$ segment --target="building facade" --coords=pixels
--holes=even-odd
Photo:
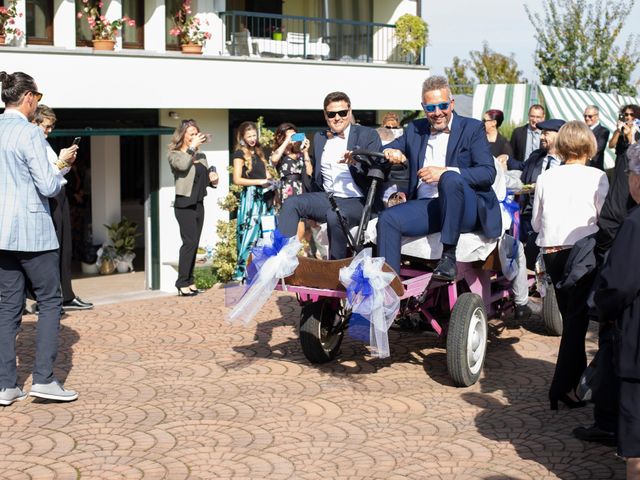
[[[173,179],[166,157],[172,132],[182,119],[195,118],[203,131],[213,134],[213,141],[203,146],[209,162],[222,172],[220,185],[205,198],[206,219],[200,245],[216,245],[216,223],[229,217],[216,203],[228,193],[229,177],[224,174],[232,154],[234,129],[242,120],[253,120],[262,115],[270,128],[287,119],[307,131],[322,127],[322,100],[329,91],[340,90],[349,93],[354,111],[361,123],[375,126],[381,113],[419,109],[421,83],[428,74],[424,59],[401,56],[394,34],[394,23],[403,13],[420,14],[422,6],[413,0],[360,0],[348,3],[337,0],[192,0],[192,7],[212,34],[202,55],[181,54],[176,39],[169,35],[172,15],[180,3],[174,0],[105,0],[101,11],[109,18],[128,16],[136,20],[136,27],[126,27],[118,38],[115,51],[93,51],[87,21],[76,17],[83,0],[19,0],[18,8],[24,15],[17,20],[25,35],[0,48],[0,67],[7,72],[24,71],[33,76],[44,95],[42,102],[54,108],[59,118],[54,147],[66,146],[74,136],[82,136],[83,172],[74,182],[88,197],[78,235],[83,242],[102,243],[107,237],[103,224],[119,220],[124,215],[140,222],[148,288],[173,289],[180,237],[172,206],[174,196]]]

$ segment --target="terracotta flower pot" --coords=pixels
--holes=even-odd
[[[6,45],[5,44],[5,37],[4,35],[0,35],[0,46]]]
[[[181,47],[182,53],[189,54],[202,54],[203,45],[202,47],[202,45],[189,43],[190,44],[182,44]]]
[[[109,51],[113,51],[115,47],[115,40],[101,39],[93,39],[92,41],[94,50]]]

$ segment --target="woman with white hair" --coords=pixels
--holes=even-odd
[[[595,234],[598,230],[598,216],[608,191],[609,184],[605,172],[585,165],[597,150],[596,140],[591,130],[583,122],[571,121],[560,127],[555,143],[556,153],[564,160],[561,166],[544,171],[537,179],[532,216],[532,228],[539,233],[536,243],[542,250],[546,270],[556,288],[558,306],[563,318],[563,331],[554,376],[549,390],[550,408],[556,410],[560,401],[570,408],[585,406],[574,393],[586,365],[585,337],[588,325],[588,313],[587,299],[595,273],[594,268],[567,285],[565,272],[574,245],[585,237]]]

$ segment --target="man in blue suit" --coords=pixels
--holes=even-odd
[[[36,348],[31,396],[60,401],[71,401],[77,398],[77,392],[64,389],[54,377],[53,368],[57,354],[59,329],[62,303],[58,257],[58,243],[50,213],[48,198],[57,195],[65,181],[63,176],[69,168],[60,169],[48,161],[43,130],[31,123],[39,101],[42,97],[33,78],[21,71],[10,74],[0,71],[1,98],[6,108],[0,119],[0,404],[5,406],[26,398],[26,394],[17,384],[16,355],[15,343],[21,320],[25,298],[25,280],[30,281],[39,304],[39,316],[37,324]]]
[[[500,237],[502,230],[499,202],[492,188],[496,173],[494,164],[482,122],[457,115],[453,112],[455,103],[446,79],[440,76],[426,78],[422,88],[422,105],[427,118],[414,121],[405,130],[405,134],[385,147],[385,156],[393,163],[403,163],[408,161],[409,179],[408,201],[383,211],[379,218],[377,226],[378,252],[396,272],[400,271],[401,236],[420,236],[440,232],[443,245],[442,258],[433,273],[434,278],[445,281],[453,281],[456,277],[456,247],[461,233],[479,231],[489,238]]]
[[[278,217],[278,229],[287,237],[295,236],[300,219],[307,218],[327,223],[330,259],[339,259],[347,257],[347,239],[336,213],[333,211],[327,195],[333,194],[340,212],[350,227],[357,225],[361,216],[369,181],[361,170],[347,162],[348,153],[355,149],[363,149],[371,151],[381,151],[381,140],[376,130],[352,123],[351,101],[344,92],[332,92],[324,98],[324,114],[329,130],[316,133],[314,137],[312,157],[313,169],[313,179],[310,186],[311,192],[289,197],[283,204]],[[381,207],[381,197],[378,197],[373,209]]]

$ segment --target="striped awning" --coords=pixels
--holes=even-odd
[[[544,100],[548,118],[559,118],[565,120],[583,120],[584,109],[588,105],[596,105],[600,111],[600,123],[611,131],[615,131],[620,106],[628,104],[640,104],[640,97],[635,97],[566,88],[543,86],[539,86],[540,93]],[[611,149],[605,148],[605,168],[613,167],[615,160],[615,152]]]
[[[532,86],[529,84],[480,84],[475,86],[473,98],[473,112],[472,116],[477,119],[481,119],[484,112],[491,109],[498,109],[503,111],[505,122],[520,125],[525,122],[528,116],[528,109],[532,102]]]

